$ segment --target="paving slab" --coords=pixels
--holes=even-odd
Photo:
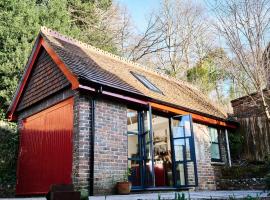
[[[191,200],[214,199],[228,199],[231,197],[238,199],[236,198],[243,198],[248,196],[253,197],[266,197],[263,199],[269,199],[270,200],[270,197],[266,198],[268,193],[260,190],[245,190],[237,191],[233,190],[235,191],[202,191],[186,192],[188,191],[182,192],[176,192],[179,193],[184,193],[186,198],[193,199]],[[151,193],[136,194],[124,195],[120,195],[98,196],[93,196],[89,197],[89,200],[158,200],[158,195],[159,197],[160,195],[161,199],[173,199],[175,195],[175,192],[155,192]],[[2,200],[46,200],[46,198],[42,197],[37,197],[33,198],[0,198]]]
[[[239,198],[243,198],[248,196],[253,197],[267,197],[267,192],[262,191],[258,190],[248,190],[244,191],[206,191],[186,192],[177,192],[180,193],[184,193],[186,198],[189,199],[195,200],[204,199],[229,199],[230,197]],[[175,195],[175,192],[169,192],[163,193],[165,192],[161,192],[159,193],[156,192],[152,193],[139,194],[121,195],[111,195],[104,197],[106,196],[99,196],[89,197],[89,200],[158,200],[158,196],[160,196],[162,200],[163,199],[174,199]]]

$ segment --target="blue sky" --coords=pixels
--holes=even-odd
[[[147,17],[151,12],[152,11],[159,8],[161,1],[162,0],[115,0],[118,2],[122,5],[126,6],[130,13],[135,24],[140,31],[142,31],[147,25]]]
[[[122,5],[126,6],[128,10],[132,17],[132,19],[135,25],[139,30],[139,31],[143,31],[144,29],[147,25],[147,18],[153,10],[157,10],[160,7],[162,0],[116,0],[116,2],[118,2]],[[205,5],[204,0],[195,0],[195,2],[197,2],[200,4]],[[213,1],[215,0],[211,0],[209,1]]]

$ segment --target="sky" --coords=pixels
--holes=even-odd
[[[160,6],[160,0],[117,0],[120,4],[126,7],[131,15],[134,23],[137,28],[141,31],[147,26],[147,18],[153,10],[157,10]]]
[[[133,21],[135,25],[138,29],[139,31],[143,31],[145,27],[146,29],[147,23],[147,18],[153,10],[158,10],[160,7],[162,0],[116,0],[116,2],[119,2],[121,6],[122,5],[126,7],[131,15]],[[204,6],[205,6],[205,0],[195,0],[195,2],[196,2]],[[213,1],[215,0],[211,0],[209,1]]]

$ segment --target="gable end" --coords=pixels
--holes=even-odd
[[[20,111],[30,106],[51,95],[71,85],[68,80],[58,67],[44,48],[41,48],[38,56],[34,65],[31,73],[23,93],[20,100],[16,111]]]

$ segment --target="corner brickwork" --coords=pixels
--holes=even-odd
[[[225,137],[225,132],[221,130],[220,139],[220,148],[221,152],[222,162],[218,163],[212,163],[211,161],[210,142],[210,138],[208,128],[208,126],[196,123],[193,123],[194,136],[195,140],[195,147],[197,164],[198,182],[198,189],[201,190],[213,190],[217,189],[217,182],[220,176],[220,169],[222,166],[227,164],[227,155]]]
[[[90,165],[90,145],[91,123],[91,98],[89,95],[85,95],[77,91],[74,96],[74,120],[73,143],[73,164],[72,171],[73,183],[76,189],[80,190],[81,189],[89,189]]]
[[[94,195],[101,194],[109,194],[114,193],[114,186],[117,181],[122,179],[127,169],[128,159],[128,151],[127,130],[127,109],[125,105],[115,102],[106,100],[102,100],[98,99],[95,106],[95,132],[94,165]]]

